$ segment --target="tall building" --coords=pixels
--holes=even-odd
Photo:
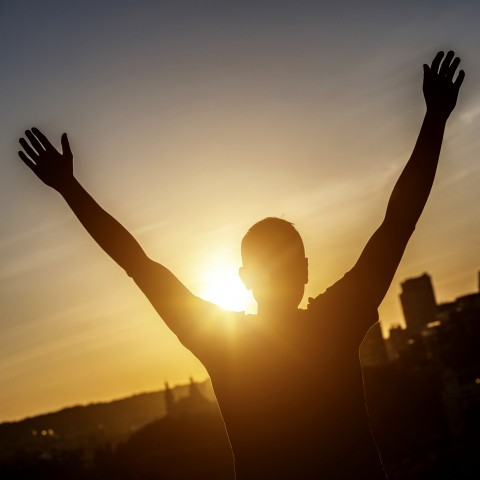
[[[437,307],[431,277],[425,273],[421,276],[408,279],[401,284],[402,290],[400,297],[402,307],[408,332],[413,335],[419,334],[423,327],[436,320],[436,313]]]

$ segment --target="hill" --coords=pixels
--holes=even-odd
[[[20,448],[36,450],[42,445],[50,444],[62,449],[71,449],[80,447],[92,450],[99,445],[107,442],[114,445],[147,424],[164,417],[167,412],[165,397],[165,390],[138,394],[109,402],[95,403],[68,407],[58,411],[43,414],[15,422],[8,422],[0,424],[0,457],[7,455],[13,450]],[[181,385],[171,389],[173,395],[176,400],[189,396],[189,385]],[[213,393],[209,380],[198,385],[205,397],[213,400]]]

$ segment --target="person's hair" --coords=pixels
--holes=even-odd
[[[304,257],[305,253],[302,238],[292,223],[280,218],[274,217],[268,217],[254,224],[248,231],[242,240],[241,245],[241,254],[244,264],[250,260],[269,252],[291,249],[297,249]]]

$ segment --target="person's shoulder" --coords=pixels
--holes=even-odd
[[[365,294],[366,289],[354,268],[348,272],[339,280],[328,288],[321,294],[314,298],[309,298],[307,313],[313,318],[318,319],[325,330],[343,338],[348,337],[354,340],[354,345],[359,344],[370,326],[378,321],[378,311],[370,296]]]
[[[369,288],[362,284],[363,280],[355,269],[352,269],[318,296],[313,298],[309,298],[308,307],[308,311],[315,314],[327,314],[331,316],[336,314],[340,314],[344,315],[353,312],[358,316],[359,311],[376,311],[377,309],[367,293]]]
[[[231,336],[232,332],[236,331],[242,323],[245,318],[245,312],[239,311],[230,311],[210,302],[204,300],[199,297],[194,297],[187,312],[190,319],[188,327],[181,335],[177,334],[181,342],[190,349],[194,346],[211,345],[216,342],[222,343]]]
[[[354,287],[352,280],[352,271],[349,271],[341,278],[331,285],[319,295],[315,297],[309,297],[307,311],[313,311],[320,308],[325,307],[333,301],[338,300],[345,299],[349,292],[351,292]]]
[[[215,304],[208,302],[202,301],[202,308],[199,313],[199,316],[206,320],[213,322],[219,327],[223,327],[226,329],[239,326],[245,323],[249,316],[243,311],[234,311],[225,309]]]

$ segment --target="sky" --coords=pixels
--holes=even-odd
[[[381,223],[392,188],[412,150],[425,112],[422,91],[422,64],[429,63],[438,50],[454,49],[461,58],[466,78],[446,132],[439,170],[431,196],[379,313],[384,332],[404,320],[398,298],[401,280],[428,272],[432,277],[438,303],[476,291],[480,249],[479,209],[480,201],[480,58],[478,54],[480,5],[470,1],[254,1],[48,1],[0,1],[0,99],[0,421],[14,420],[75,404],[108,400],[187,381],[188,377],[206,378],[206,371],[170,332],[128,276],[91,240],[58,194],[41,183],[17,158],[18,139],[26,129],[36,125],[58,146],[61,132],[68,132],[74,156],[76,177],[100,204],[133,233],[149,256],[168,267],[196,294],[217,302],[220,294],[237,290],[241,239],[252,223],[271,215],[293,221],[305,240],[311,275],[305,298],[321,293],[352,267],[370,236]],[[245,309],[255,312],[251,297]]]

